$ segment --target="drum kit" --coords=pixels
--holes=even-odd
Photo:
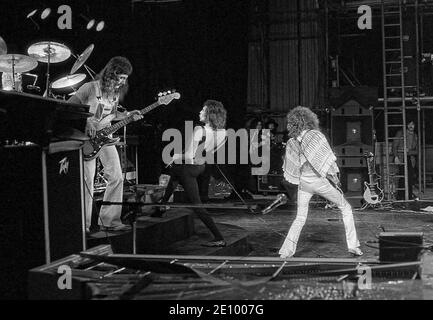
[[[67,46],[61,43],[50,41],[44,41],[35,43],[30,46],[27,51],[28,55],[11,53],[7,53],[7,46],[4,40],[0,36],[0,72],[2,72],[2,89],[22,92],[22,75],[34,77],[34,81],[32,85],[27,85],[27,89],[40,90],[36,85],[38,76],[34,74],[28,73],[37,67],[39,62],[46,64],[46,90],[43,97],[59,98],[52,93],[52,89],[65,89],[69,88],[74,91],[67,95],[73,95],[76,91],[75,87],[83,81],[87,76],[85,73],[76,73],[82,66],[93,80],[96,73],[85,63],[91,54],[94,48],[93,44],[90,45],[79,55],[74,54]],[[51,82],[50,75],[50,69],[51,65],[63,62],[69,59],[72,55],[76,59],[68,75]]]

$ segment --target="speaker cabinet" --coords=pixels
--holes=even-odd
[[[2,276],[0,280],[0,298],[25,298],[27,271],[31,268],[36,267],[81,251],[85,249],[85,237],[83,195],[83,174],[81,150],[74,150],[49,154],[34,144],[33,146],[11,146],[0,148],[0,181],[2,181],[0,188],[0,268]]]
[[[257,186],[258,192],[265,193],[265,194],[270,193],[280,193],[285,191],[283,184],[284,178],[282,174],[267,174],[269,175],[258,176],[257,181]]]
[[[362,206],[363,202],[364,185],[364,181],[368,181],[368,172],[367,168],[357,167],[340,167],[340,179],[345,196],[349,203],[354,207],[358,207]]]
[[[419,232],[382,232],[379,236],[379,260],[382,262],[397,262],[420,261],[420,253],[423,246],[423,233]]]
[[[373,133],[374,127],[373,106],[377,104],[377,88],[365,87],[351,87],[349,88],[335,88],[330,90],[331,118],[331,129],[332,145],[337,158],[337,163],[341,171],[341,180],[343,189],[350,203],[354,206],[362,206],[363,184],[368,179],[367,170],[367,164],[364,157],[365,153],[373,150]]]

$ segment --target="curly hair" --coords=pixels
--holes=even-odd
[[[205,111],[204,117],[205,119],[205,123],[209,123],[209,124],[214,130],[219,129],[224,129],[226,124],[226,120],[227,112],[222,103],[218,101],[214,100],[208,100],[204,103]]]
[[[290,111],[287,115],[287,129],[289,138],[295,138],[299,136],[304,130],[319,130],[319,121],[317,115],[312,111],[308,108],[299,106]]]
[[[97,76],[96,79],[101,81],[101,90],[103,94],[114,93],[115,95],[119,95],[121,100],[128,91],[128,84],[126,81],[125,85],[117,89],[115,87],[117,80],[117,76],[121,74],[125,74],[129,76],[133,70],[132,66],[130,62],[126,57],[117,56],[110,59],[110,60]]]

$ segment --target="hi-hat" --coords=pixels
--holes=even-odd
[[[7,46],[5,42],[1,36],[0,37],[0,55],[6,54],[7,52]]]
[[[85,79],[86,78],[86,74],[76,74],[72,75],[69,75],[61,78],[53,82],[51,86],[54,89],[60,89],[73,86],[79,83]]]
[[[13,73],[11,72],[20,73],[27,72],[33,70],[39,64],[36,60],[28,56],[19,54],[5,54],[0,56],[0,72]]]
[[[73,74],[84,64],[91,54],[94,48],[94,44],[92,44],[88,46],[80,56],[78,56],[77,60],[74,64],[71,70],[70,74]]]
[[[28,49],[28,54],[32,57],[41,62],[48,63],[48,57],[51,63],[57,63],[62,62],[68,59],[71,54],[71,50],[65,45],[60,43],[48,41],[40,42],[31,45]]]

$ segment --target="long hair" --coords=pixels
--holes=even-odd
[[[205,113],[204,115],[205,119],[205,123],[209,123],[209,124],[214,130],[219,129],[224,129],[226,124],[226,118],[227,112],[222,103],[218,101],[214,100],[208,100],[204,103],[205,109]]]
[[[290,111],[287,115],[287,129],[289,138],[295,138],[299,136],[304,130],[319,130],[319,121],[317,115],[312,111],[308,108],[299,106]]]
[[[121,101],[128,91],[128,83],[127,80],[125,84],[119,88],[115,88],[117,81],[117,76],[121,74],[125,74],[129,76],[133,70],[132,66],[130,62],[126,57],[117,56],[112,58],[100,72],[96,77],[96,79],[101,81],[101,88],[102,94],[106,94],[112,93],[119,96]]]

